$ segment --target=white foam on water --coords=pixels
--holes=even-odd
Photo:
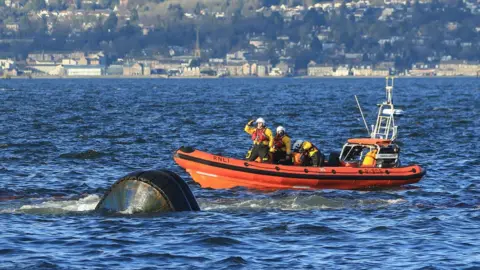
[[[83,212],[90,211],[94,210],[100,199],[100,195],[89,195],[85,197],[75,200],[56,200],[46,201],[39,204],[24,205],[13,212],[35,213],[54,214],[60,213],[79,212]]]
[[[383,207],[387,205],[393,205],[406,202],[406,199],[355,199],[333,198],[328,198],[317,195],[313,195],[311,196],[291,196],[280,198],[269,198],[242,200],[243,199],[227,199],[207,200],[199,199],[200,208],[205,211],[226,210],[262,210],[275,209],[285,211],[321,210],[336,209],[363,207]]]
[[[389,204],[397,204],[406,202],[406,200],[402,199],[390,199],[385,201]]]
[[[319,210],[338,209],[359,207],[373,207],[399,204],[407,201],[403,199],[355,199],[327,198],[317,195],[310,196],[290,196],[278,198],[244,199],[220,199],[212,200],[198,199],[199,204],[202,211],[241,210],[273,210],[292,211]],[[19,213],[42,214],[64,214],[93,211],[101,199],[99,195],[90,195],[76,200],[52,200],[46,201],[36,204],[30,204],[15,208],[15,207],[1,209],[0,213]],[[128,206],[130,207],[119,213],[126,214],[132,214],[140,211],[142,209],[135,205]],[[475,208],[480,209],[480,205]]]
[[[398,199],[367,199],[363,200],[363,199],[358,201],[358,204],[362,206],[373,205],[391,205],[398,204],[406,202],[406,200],[400,198]]]
[[[260,210],[276,209],[286,211],[312,210],[313,209],[321,209],[344,208],[344,202],[339,199],[328,199],[317,195],[305,197],[293,196],[281,198],[269,198],[245,200],[237,199],[223,199],[211,201],[211,200],[208,201],[200,199],[199,202],[201,209],[206,211],[223,210],[239,210],[243,209]]]
[[[133,205],[129,205],[128,208],[122,211],[119,211],[118,213],[127,215],[131,215],[136,213],[140,213],[143,212],[143,208],[140,206]]]
[[[122,211],[119,211],[120,214],[130,215],[136,212],[136,209],[131,207],[128,207],[128,208]]]

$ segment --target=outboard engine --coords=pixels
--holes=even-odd
[[[376,157],[377,161],[377,167],[385,168],[389,168],[398,167],[399,165],[399,155],[400,149],[397,145],[393,144],[391,144],[385,147],[381,147]]]
[[[200,209],[196,200],[190,189],[183,179],[173,172],[166,170],[156,170],[154,171],[140,171],[129,174],[115,182],[109,190],[104,195],[96,207],[96,211],[111,213],[124,213],[126,214],[183,211],[199,211]]]

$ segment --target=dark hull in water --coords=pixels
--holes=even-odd
[[[199,211],[200,209],[196,200],[190,189],[183,179],[174,173],[166,170],[159,170],[155,171],[141,171],[132,173],[118,180],[105,194],[96,207],[97,211],[109,213],[123,213],[127,214],[140,213],[170,212],[175,211]]]

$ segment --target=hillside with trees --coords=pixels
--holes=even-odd
[[[274,63],[280,58],[292,60],[297,68],[305,68],[310,61],[336,63],[345,62],[348,54],[361,55],[361,62],[394,61],[397,68],[404,68],[416,62],[434,62],[446,57],[453,59],[480,60],[480,19],[477,6],[464,1],[442,2],[435,0],[429,3],[409,2],[405,4],[361,6],[358,2],[343,2],[339,7],[323,8],[314,5],[319,1],[281,0],[210,0],[198,1],[176,0],[139,0],[120,3],[113,0],[102,0],[89,6],[86,0],[70,2],[58,0],[48,5],[43,0],[19,1],[19,8],[5,7],[5,0],[0,0],[0,40],[0,50],[3,55],[23,60],[30,51],[103,51],[112,60],[128,57],[154,57],[171,56],[172,47],[176,55],[191,54],[196,44],[196,29],[198,29],[203,59],[214,58],[224,58],[227,53],[242,50],[248,51],[250,57],[261,60],[269,60]],[[251,40],[256,38],[262,40],[262,48],[253,47]],[[62,17],[53,15],[69,12],[75,15]],[[18,25],[18,30],[12,30],[12,25]],[[279,9],[282,4],[289,8]]]

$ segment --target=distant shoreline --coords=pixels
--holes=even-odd
[[[263,77],[251,76],[220,77],[214,76],[184,76],[174,76],[170,77],[162,75],[136,76],[107,75],[105,76],[70,76],[66,77],[52,76],[34,76],[30,77],[24,76],[16,76],[8,78],[0,78],[4,80],[15,79],[61,79],[284,79],[288,78],[295,79],[360,79],[368,79],[385,78],[385,76],[324,76],[320,77],[308,76],[293,76],[279,77],[267,76]],[[423,79],[450,78],[480,78],[477,76],[394,76],[396,79],[401,78],[412,79],[416,78]]]

